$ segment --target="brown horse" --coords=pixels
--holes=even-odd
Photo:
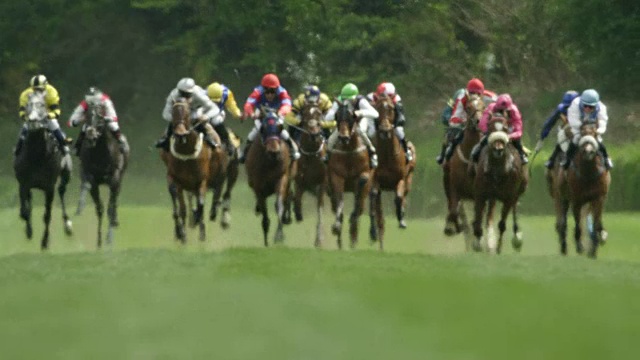
[[[500,253],[504,234],[506,227],[506,219],[509,213],[513,211],[513,232],[512,245],[515,250],[520,250],[522,245],[522,234],[519,229],[517,218],[517,205],[519,197],[524,193],[528,182],[528,172],[524,170],[519,154],[515,148],[510,142],[506,132],[507,126],[507,120],[503,117],[494,115],[489,124],[488,144],[481,152],[474,181],[475,211],[473,226],[475,238],[474,247],[477,251],[481,249],[481,239],[483,234],[482,223],[483,215],[487,202],[502,201],[501,218],[498,225],[499,231],[499,237],[496,243],[491,224],[488,225],[487,244],[490,252]]]
[[[326,154],[325,141],[322,131],[321,125],[323,120],[323,113],[317,105],[309,104],[303,107],[301,114],[301,121],[300,125],[301,129],[300,146],[301,157],[297,162],[297,173],[294,180],[295,184],[294,207],[295,216],[297,221],[303,221],[302,208],[302,198],[304,191],[308,191],[315,195],[317,202],[317,218],[315,247],[321,247],[324,237],[323,222],[324,196],[328,186],[327,168],[323,160]]]
[[[363,211],[365,198],[369,191],[371,178],[370,159],[366,147],[362,142],[355,129],[358,124],[353,107],[350,102],[346,101],[339,105],[336,115],[338,136],[339,140],[332,151],[328,164],[328,169],[331,194],[332,209],[336,216],[332,229],[333,234],[337,236],[338,247],[342,249],[342,230],[345,192],[353,192],[355,198],[353,211],[350,216],[350,229],[351,247],[354,248],[357,243],[358,233],[358,220]]]
[[[222,205],[222,217],[220,223],[223,229],[227,229],[230,225],[231,216],[230,211],[231,192],[237,180],[239,172],[239,164],[237,151],[234,151],[231,157],[227,151],[221,151],[218,162],[215,155],[212,159],[212,175],[208,186],[213,190],[212,202],[210,212],[210,220],[215,221],[217,217],[218,209]],[[235,139],[235,134],[230,130],[228,130],[231,139]]]
[[[604,163],[604,158],[599,149],[596,124],[584,124],[581,129],[581,137],[578,144],[579,148],[572,164],[567,171],[567,182],[569,186],[569,198],[575,223],[574,237],[577,244],[581,242],[582,228],[582,213],[591,213],[593,220],[593,228],[594,234],[591,238],[592,245],[588,252],[589,256],[593,258],[597,256],[597,248],[606,241],[607,233],[602,224],[602,217],[603,209],[611,181],[611,176]],[[565,222],[565,233],[566,231],[566,220]]]
[[[474,200],[473,183],[474,178],[467,171],[470,160],[471,151],[475,145],[479,142],[481,135],[478,125],[485,107],[485,105],[481,97],[476,95],[471,95],[466,105],[465,110],[468,118],[463,133],[463,140],[456,148],[451,158],[443,166],[443,183],[448,205],[448,212],[444,232],[448,237],[464,231],[466,248],[469,250],[472,242],[472,236],[463,204],[463,200]],[[492,214],[492,211],[488,211],[488,220]]]
[[[278,122],[276,112],[264,111],[264,115],[262,119],[261,140],[256,142],[250,147],[245,163],[249,185],[252,189],[256,197],[256,214],[262,214],[262,224],[264,245],[269,246],[267,237],[270,225],[266,201],[270,195],[276,195],[276,202],[275,206],[278,219],[278,226],[274,236],[275,243],[284,241],[283,222],[285,208],[288,204],[290,176],[295,172],[295,162],[291,161],[287,144],[280,138],[281,127]]]
[[[370,196],[370,215],[371,219],[370,232],[372,241],[379,241],[379,247],[383,249],[384,227],[384,217],[382,208],[381,191],[395,191],[395,198],[396,216],[399,223],[399,227],[403,229],[407,227],[405,220],[405,212],[406,198],[411,188],[413,173],[416,163],[416,156],[410,163],[406,161],[405,154],[398,138],[394,133],[395,113],[395,106],[391,98],[383,94],[378,99],[375,105],[379,115],[375,137],[373,141],[379,157],[379,164],[375,171]],[[407,144],[414,155],[416,153],[415,148],[412,143]]]
[[[566,174],[561,164],[565,161],[566,153],[563,151],[556,157],[553,168],[546,171],[546,177],[548,190],[554,202],[556,217],[555,229],[559,237],[561,255],[567,255],[567,244],[566,240],[567,230],[567,214],[570,206],[569,189]],[[576,244],[576,253],[583,253],[583,245],[579,240]]]
[[[186,242],[185,224],[187,212],[187,207],[185,203],[184,192],[193,193],[197,198],[197,205],[194,215],[194,224],[199,225],[199,237],[202,242],[205,238],[205,227],[203,219],[205,197],[210,178],[211,165],[213,150],[205,144],[202,133],[197,132],[192,126],[190,116],[190,107],[187,99],[180,98],[173,104],[172,115],[173,134],[170,139],[170,151],[161,151],[161,157],[167,167],[167,177],[168,189],[171,196],[173,208],[173,215],[175,226],[175,237],[183,243]],[[218,148],[217,152],[222,152]]]

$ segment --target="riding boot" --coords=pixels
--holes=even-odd
[[[528,158],[525,152],[520,138],[516,140],[512,140],[512,143],[518,152],[520,156],[522,164],[523,165],[525,165],[529,163]]]
[[[220,144],[216,143],[215,138],[215,132],[213,128],[210,123],[206,122],[205,122],[198,126],[204,134],[204,139],[206,143],[210,145],[214,149],[220,146]]]
[[[448,147],[448,144],[442,144],[441,146],[441,150],[440,154],[436,157],[436,162],[441,166],[444,161],[445,157],[445,153]]]
[[[399,139],[405,153],[405,154],[407,162],[409,162],[413,160],[413,155],[411,151],[408,147],[408,143],[406,139],[406,138]]]
[[[20,132],[18,141],[15,148],[14,153],[15,156],[17,156],[20,152],[22,148],[27,135],[27,129],[23,127]]]
[[[562,151],[560,146],[561,145],[557,144],[554,149],[554,150],[549,158],[545,164],[545,167],[549,168],[547,169],[551,169],[554,167],[555,161],[556,156]]]
[[[129,152],[129,147],[125,136],[121,133],[120,129],[117,130],[112,132],[115,138],[118,140],[120,148],[121,153],[125,154]]]
[[[290,155],[291,155],[292,160],[296,160],[300,158],[300,153],[296,144],[290,136],[286,141],[290,149],[291,153]]]
[[[607,170],[610,170],[613,166],[613,164],[609,156],[606,148],[602,142],[599,142],[599,147],[603,155],[604,159],[605,166]]]
[[[52,132],[54,136],[58,142],[58,144],[59,148],[64,155],[68,154],[69,152],[69,148],[67,147],[66,138],[65,134],[64,134],[60,128],[57,129]]]
[[[567,170],[578,148],[573,142],[571,142],[568,149],[564,160],[562,164],[561,164],[564,169]]]
[[[234,146],[231,144],[229,135],[228,131],[225,126],[224,123],[222,123],[215,126],[214,125],[214,130],[216,131],[219,136],[221,140],[221,143],[225,145],[227,151],[230,156],[233,154],[234,150]]]
[[[244,163],[246,159],[246,157],[251,146],[252,142],[251,140],[246,140],[246,142],[241,154],[240,153],[239,159],[238,159],[240,163]]]
[[[83,142],[86,135],[86,134],[83,128],[78,135],[78,137],[75,142],[74,144],[75,154],[78,156],[80,156],[81,149],[82,143]]]
[[[475,145],[473,149],[472,148],[471,158],[474,163],[478,163],[480,155],[483,148],[487,145],[488,141],[488,137],[484,136],[479,143]]]
[[[158,148],[164,149],[166,151],[170,150],[169,149],[169,145],[170,141],[169,140],[173,133],[173,128],[171,123],[168,123],[168,125],[163,136],[156,142],[155,147]]]

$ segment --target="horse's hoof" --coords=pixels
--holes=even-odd
[[[332,233],[337,236],[339,236],[341,233],[341,224],[337,223],[336,223],[332,225]]]
[[[402,220],[400,220],[399,224],[399,228],[402,229],[406,229],[407,227],[407,225],[404,219]]]
[[[512,239],[512,245],[513,249],[519,252],[521,249],[523,245],[522,233],[518,232],[519,233],[516,233]]]
[[[476,252],[481,252],[483,251],[482,246],[480,240],[475,240],[472,245],[472,249]]]
[[[72,225],[72,221],[70,220],[66,220],[64,223],[64,229],[65,233],[67,236],[71,236],[73,233]]]
[[[564,256],[568,255],[567,254],[567,247],[566,243],[561,243],[560,248],[560,254]]]
[[[213,222],[215,221],[217,217],[217,213],[215,212],[211,212],[209,218],[210,221]]]
[[[577,243],[576,246],[576,250],[577,254],[582,254],[584,251],[584,245],[583,247],[582,243]]]
[[[28,240],[31,240],[33,236],[33,230],[31,226],[27,226],[26,229],[26,235]]]
[[[598,242],[600,246],[605,245],[608,237],[608,233],[606,230],[602,230],[600,233],[599,240]]]
[[[301,222],[303,221],[303,217],[302,213],[300,213],[296,212],[295,214],[295,218],[297,222]]]
[[[378,235],[376,229],[370,229],[369,233],[371,242],[374,243],[378,241]]]
[[[447,236],[452,236],[457,234],[455,229],[453,227],[447,226],[446,226],[444,230],[444,234]]]

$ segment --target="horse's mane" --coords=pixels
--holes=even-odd
[[[345,121],[351,126],[355,121],[354,111],[353,106],[350,102],[346,100],[339,104],[338,109],[336,113],[336,121],[341,122]]]

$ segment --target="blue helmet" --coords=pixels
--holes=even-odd
[[[596,106],[598,103],[600,99],[599,95],[597,91],[593,89],[588,89],[584,91],[583,92],[580,97],[580,102],[582,106],[586,105],[591,106]]]
[[[573,90],[568,90],[570,91],[566,91],[562,99],[562,104],[569,106],[575,98],[579,96],[579,94],[577,91]]]

